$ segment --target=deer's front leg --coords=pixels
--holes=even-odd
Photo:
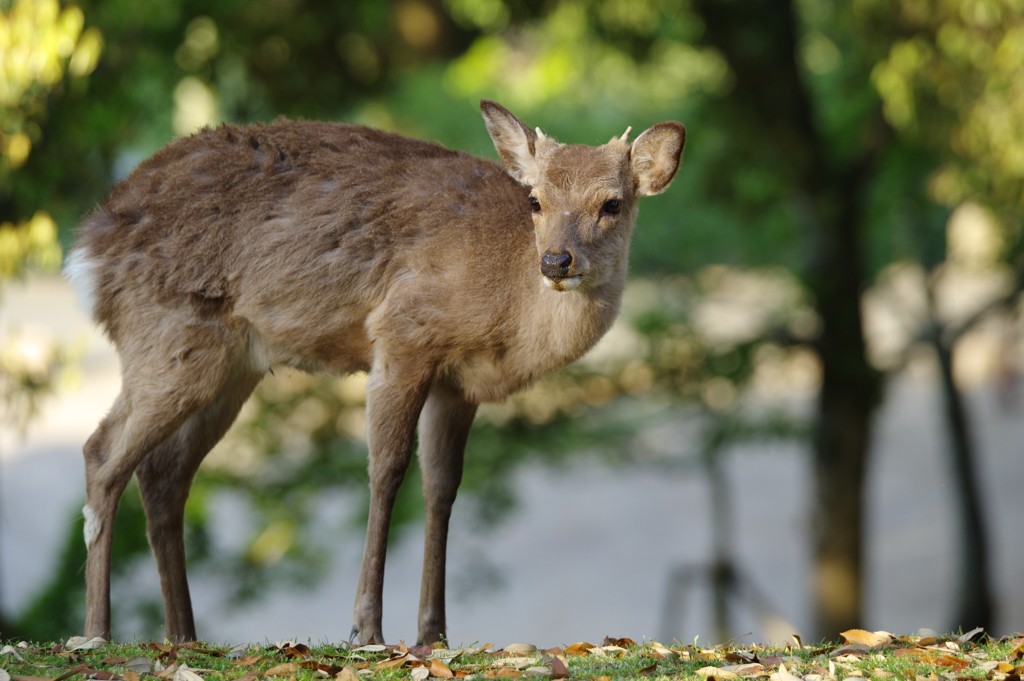
[[[446,550],[449,519],[463,471],[464,450],[477,405],[465,400],[460,393],[448,386],[439,382],[434,384],[427,399],[420,422],[419,455],[426,511],[424,560],[418,623],[418,641],[422,644],[431,644],[441,639],[446,633],[445,599]]]
[[[369,452],[370,504],[366,541],[355,603],[351,639],[362,644],[384,642],[381,626],[385,558],[391,517],[395,499],[411,458],[417,421],[430,387],[432,373],[422,362],[397,360],[391,356],[383,360],[379,356],[371,371],[367,386],[367,436]]]

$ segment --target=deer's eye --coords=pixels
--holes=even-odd
[[[530,206],[533,212],[541,212],[541,206],[538,200],[534,197],[530,195],[529,200]]]
[[[606,201],[602,207],[602,212],[607,214],[614,215],[619,214],[621,207],[621,202],[616,199]]]

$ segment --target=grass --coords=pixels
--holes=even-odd
[[[231,647],[196,642],[173,645],[149,642],[113,643],[75,638],[63,643],[8,642],[0,646],[0,681],[77,681],[84,679],[112,681],[318,681],[333,677],[339,681],[423,681],[452,678],[489,679],[575,679],[597,681],[680,679],[727,681],[746,679],[777,681],[883,681],[1020,681],[1024,670],[1024,634],[995,640],[978,631],[960,636],[919,635],[899,636],[855,630],[845,633],[843,644],[803,645],[800,640],[773,646],[727,644],[713,647],[607,638],[598,645],[582,643],[540,650],[522,643],[501,649],[486,646],[452,649],[436,646],[371,646],[359,647],[324,645],[314,648],[289,642]]]

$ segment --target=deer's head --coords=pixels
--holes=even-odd
[[[669,186],[678,168],[685,140],[685,128],[677,122],[663,122],[650,127],[632,143],[628,141],[630,130],[599,147],[562,144],[538,130],[531,130],[496,102],[481,100],[481,107],[488,131],[506,171],[519,182],[531,188],[529,207],[533,215],[540,271],[545,284],[558,291],[592,288],[624,275],[631,232],[635,222],[639,197],[661,193]]]

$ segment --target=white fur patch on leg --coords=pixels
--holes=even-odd
[[[80,306],[94,317],[97,278],[96,273],[97,262],[90,257],[84,248],[75,248],[69,254],[64,264],[63,272],[70,282],[77,295]]]
[[[86,505],[82,510],[85,521],[84,526],[84,538],[87,549],[91,547],[92,543],[96,540],[100,531],[100,523],[94,512]]]

